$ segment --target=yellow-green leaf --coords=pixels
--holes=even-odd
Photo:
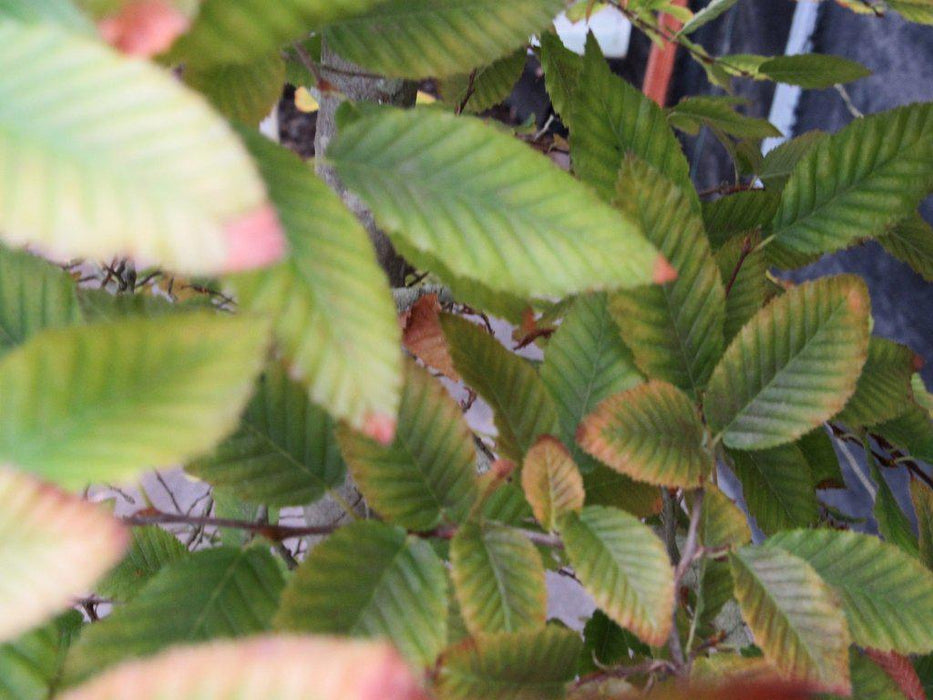
[[[533,510],[537,520],[546,529],[552,531],[556,530],[558,518],[565,512],[578,511],[583,507],[585,495],[583,479],[569,452],[561,442],[550,436],[544,436],[539,439],[526,455],[521,474],[521,482],[525,495]]]

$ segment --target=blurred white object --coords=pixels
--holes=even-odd
[[[579,54],[583,54],[588,31],[592,30],[606,58],[624,58],[628,51],[632,27],[629,21],[617,10],[613,8],[606,8],[591,16],[590,21],[582,20],[573,24],[562,12],[554,21],[555,29],[567,48]]]

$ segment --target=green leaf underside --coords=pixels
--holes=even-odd
[[[282,91],[286,75],[285,61],[276,53],[245,64],[228,64],[201,68],[195,65],[186,67],[184,77],[187,84],[205,95],[218,111],[232,121],[256,127],[277,103]]]
[[[762,649],[766,658],[791,678],[810,683],[823,690],[847,695],[850,690],[848,650],[850,639],[845,617],[831,589],[806,562],[782,550],[746,547],[731,557],[731,563],[736,595],[744,619],[753,632],[756,644]]]
[[[792,441],[837,413],[852,394],[868,352],[870,302],[864,282],[855,276],[841,275],[799,285],[773,301],[747,323],[729,346],[710,380],[704,407],[711,428],[721,433],[726,446],[741,449],[764,449]]]
[[[44,331],[0,360],[0,458],[73,489],[95,480],[116,481],[131,479],[154,466],[174,464],[206,451],[231,430],[252,389],[252,380],[260,368],[266,344],[265,324],[250,318],[193,313],[150,319],[131,318],[115,324],[107,323]]]
[[[922,218],[919,214],[915,214],[895,224],[889,232],[879,237],[878,241],[887,252],[908,265],[928,282],[933,282],[933,227]]]
[[[366,12],[328,25],[324,35],[328,46],[345,58],[366,68],[387,76],[417,78],[430,76],[441,77],[464,72],[471,67],[488,64],[526,43],[529,37],[545,27],[562,8],[563,0],[514,0],[506,4],[496,0],[464,0],[454,3],[443,0],[385,0]]]
[[[537,520],[546,530],[556,531],[558,518],[565,512],[580,510],[584,506],[585,493],[583,479],[570,454],[562,443],[554,438],[547,436],[539,439],[527,454],[522,468],[521,481],[526,498],[531,505]]]
[[[439,675],[438,690],[441,700],[471,700],[481,697],[490,700],[510,700],[520,698],[555,700],[564,697],[566,684],[574,677],[576,662],[583,644],[576,632],[554,626],[543,630],[485,635],[477,640],[467,640],[445,654]]]
[[[0,352],[24,343],[33,334],[45,328],[62,327],[80,322],[81,314],[75,291],[75,283],[66,272],[39,258],[26,252],[15,251],[0,245]]]
[[[543,627],[547,611],[547,594],[544,569],[539,552],[526,537],[514,529],[493,523],[483,525],[472,523],[460,528],[451,543],[450,551],[453,583],[467,629],[474,635],[513,632]]]
[[[387,637],[406,658],[421,665],[430,665],[447,641],[447,580],[443,564],[426,541],[406,535],[401,529],[372,521],[360,521],[342,528],[314,548],[287,585],[275,622],[280,630],[368,637]]]
[[[859,238],[880,235],[893,223],[912,214],[933,185],[933,104],[917,104],[856,120],[843,130],[821,141],[798,162],[783,192],[781,205],[773,222],[773,234],[778,242],[796,251],[807,253],[829,252],[845,247]]]
[[[874,457],[867,455],[871,468],[872,477],[877,487],[874,506],[872,512],[877,524],[880,535],[887,542],[899,548],[915,559],[919,557],[919,545],[910,521],[902,509],[879,467],[874,461]]]
[[[765,155],[758,173],[759,177],[765,185],[768,191],[772,191],[778,195],[793,172],[798,162],[818,144],[829,136],[825,131],[813,130],[782,143],[771,150]]]
[[[346,471],[334,434],[334,422],[323,409],[310,402],[304,387],[290,379],[284,366],[278,362],[271,363],[258,381],[256,390],[241,419],[238,429],[212,452],[186,465],[186,471],[216,487],[227,489],[238,498],[248,502],[273,506],[302,505],[312,503],[323,497],[328,490],[340,486],[345,479]]]
[[[552,32],[545,32],[540,35],[541,46],[539,56],[544,73],[546,89],[554,109],[566,126],[571,126],[573,97],[579,82],[583,64],[580,56],[566,48],[558,35]]]
[[[460,408],[439,382],[430,376],[428,372],[409,361],[406,365],[405,382],[394,443],[384,446],[347,428],[338,431],[340,446],[353,477],[370,506],[384,517],[410,530],[428,531],[443,523],[459,523],[465,518],[476,499],[475,449],[470,431]]]
[[[173,534],[157,526],[135,527],[131,531],[131,547],[124,559],[96,584],[95,591],[104,598],[125,603],[138,593],[150,579],[167,565],[188,555],[187,549]]]
[[[632,515],[615,509],[598,506],[587,506],[579,513],[569,513],[563,516],[560,527],[568,557],[579,579],[601,609],[618,624],[629,629],[649,645],[661,645],[667,638],[671,623],[670,611],[674,601],[673,572],[664,546],[651,530]]]
[[[208,274],[225,269],[232,251],[229,228],[266,207],[265,190],[245,150],[225,123],[201,99],[178,84],[174,78],[149,63],[120,56],[98,42],[67,33],[52,25],[31,25],[0,19],[0,149],[6,162],[17,163],[17,176],[5,175],[0,182],[0,223],[5,241],[15,245],[29,244],[63,259],[78,257],[108,259],[126,254],[182,272]]]
[[[868,356],[855,390],[845,407],[834,419],[852,427],[871,426],[897,417],[908,409],[912,395],[910,382],[913,371],[914,353],[907,347],[881,337],[872,337],[869,343]]]
[[[903,653],[927,653],[933,650],[933,574],[914,558],[892,545],[884,543],[875,537],[853,532],[826,530],[795,531],[778,534],[768,540],[767,546],[780,548],[807,561],[827,584],[833,587],[841,597],[853,642],[863,647]]]
[[[719,249],[728,241],[739,234],[752,233],[769,224],[777,210],[780,200],[779,193],[761,189],[737,192],[712,201],[703,202],[702,209],[705,226],[713,249]]]
[[[288,362],[293,377],[308,385],[311,400],[358,429],[375,416],[396,416],[401,386],[402,357],[400,347],[401,335],[386,277],[377,262],[366,231],[326,184],[293,154],[257,135],[244,136],[262,171],[286,232],[290,250],[285,260],[270,269],[238,276],[232,281],[244,308],[272,315],[274,332]]]
[[[771,533],[784,529],[809,525],[815,522],[819,513],[819,505],[815,494],[813,480],[808,463],[797,445],[790,444],[752,452],[729,451],[734,472],[743,485],[743,492],[749,511],[764,532]]]
[[[723,327],[725,315],[725,293],[718,269],[709,248],[701,218],[686,196],[654,169],[642,162],[627,158],[621,169],[617,191],[618,206],[643,227],[649,240],[659,248],[678,273],[677,279],[660,285],[616,292],[610,299],[610,310],[635,358],[636,364],[648,377],[672,383],[693,396],[704,386],[723,350]]]
[[[858,63],[838,56],[812,53],[779,56],[766,61],[759,66],[758,70],[769,78],[777,82],[792,84],[809,89],[823,89],[857,80],[871,75],[871,71]]]
[[[71,610],[46,625],[28,632],[16,639],[0,646],[0,696],[7,700],[34,700],[53,696],[59,685],[65,655],[71,642],[81,627],[82,617],[77,611]]]
[[[577,434],[578,441],[583,448],[609,466],[639,480],[658,485],[694,488],[700,485],[702,477],[713,467],[713,456],[704,448],[704,428],[690,398],[677,388],[664,382],[654,380],[606,399],[583,421]]]
[[[443,80],[440,84],[440,92],[445,102],[456,108],[463,107],[466,112],[480,113],[504,101],[509,95],[522,74],[528,55],[524,46],[514,52],[486,66],[476,69],[474,73],[459,74]]]
[[[163,568],[128,604],[118,607],[108,618],[86,628],[69,655],[66,675],[74,681],[125,659],[150,655],[174,644],[195,642],[222,637],[241,637],[268,629],[284,584],[280,567],[266,548],[256,547],[243,550],[230,547],[222,547],[196,552]]]
[[[596,464],[576,443],[575,435],[580,422],[605,398],[640,384],[644,380],[636,366],[631,352],[622,340],[620,330],[610,315],[607,296],[601,293],[579,297],[575,302],[548,344],[540,375],[554,402],[560,425],[560,436],[581,468],[590,472]]]
[[[652,166],[683,190],[693,208],[699,210],[699,202],[690,178],[688,164],[661,108],[631,85],[612,73],[594,38],[591,34],[587,39],[586,53],[577,89],[574,94],[571,121],[574,130],[571,136],[571,151],[575,172],[583,181],[591,185],[606,201],[615,198],[618,173],[627,153],[632,153]]]
[[[705,125],[737,138],[761,139],[768,137],[781,137],[781,131],[764,119],[750,117],[735,111],[732,106],[720,100],[708,97],[689,97],[682,100],[669,111],[671,124],[691,134],[698,134],[700,125]]]
[[[556,411],[540,377],[527,361],[509,351],[479,327],[459,317],[444,315],[441,319],[441,324],[448,342],[455,367],[466,383],[476,391],[493,408],[497,430],[497,451],[504,457],[520,463],[524,455],[540,435],[556,434],[558,424]]]
[[[389,235],[440,260],[453,275],[475,279],[491,288],[524,297],[563,296],[584,291],[652,283],[659,260],[657,250],[642,238],[638,227],[601,202],[589,190],[540,154],[479,120],[430,109],[401,110],[382,107],[346,125],[331,143],[327,153],[346,185],[363,197]],[[489,276],[490,268],[500,272]]]
[[[771,284],[767,278],[768,265],[764,250],[754,250],[760,241],[760,234],[748,235],[747,240],[742,238],[733,238],[726,242],[716,254],[715,258],[724,286],[731,286],[727,297],[724,327],[724,336],[726,344],[730,343],[746,323],[761,309],[772,294]]]

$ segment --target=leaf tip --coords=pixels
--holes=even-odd
[[[284,255],[286,246],[284,234],[277,214],[274,208],[267,204],[232,222],[226,229],[229,247],[223,271],[235,272],[258,267],[262,267],[272,264]]]
[[[390,445],[394,440],[397,424],[396,419],[390,415],[378,413],[371,413],[365,418],[363,428],[363,433],[368,437],[374,440],[384,446]]]
[[[134,56],[150,57],[166,51],[178,37],[186,32],[190,25],[190,19],[170,3],[163,0],[137,0],[125,4],[119,12],[100,21],[98,28],[104,40],[123,53]]]
[[[655,284],[662,284],[676,280],[678,276],[676,269],[671,265],[663,255],[659,255],[655,260],[654,266],[652,274],[652,279]]]

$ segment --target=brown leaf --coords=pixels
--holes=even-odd
[[[867,648],[864,653],[869,657],[891,677],[909,700],[926,700],[926,695],[922,684],[911,661],[905,656],[896,652],[883,652],[875,649]]]
[[[190,18],[166,0],[132,0],[122,5],[117,13],[100,21],[98,27],[103,39],[122,52],[130,55],[148,57],[163,53],[174,43],[175,39],[186,32],[190,25]]]
[[[439,321],[440,305],[436,294],[429,294],[420,298],[406,314],[407,318],[404,325],[403,342],[406,348],[428,366],[438,371],[452,380],[459,381],[460,377],[456,371],[444,336]]]

